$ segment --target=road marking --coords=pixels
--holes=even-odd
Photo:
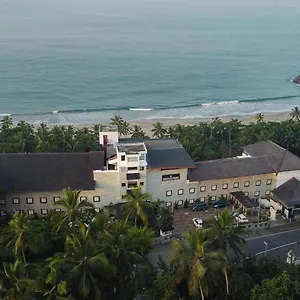
[[[298,229],[293,229],[288,231],[284,231],[276,233],[271,234],[267,234],[259,236],[248,238],[244,239],[247,241],[251,240],[258,239],[266,237],[268,237],[281,234],[290,233],[296,231],[300,231],[300,228],[296,228]]]
[[[270,252],[274,250],[275,250],[289,246],[296,244],[300,243],[298,242],[300,241],[295,241],[297,242],[294,242],[287,244],[276,247],[269,249],[267,249],[267,250],[256,253],[255,256]]]

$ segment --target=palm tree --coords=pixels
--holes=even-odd
[[[240,236],[245,231],[240,227],[232,226],[232,222],[233,218],[231,214],[227,210],[223,210],[217,217],[212,219],[208,224],[208,230],[209,234],[212,239],[212,245],[214,249],[223,249],[226,253],[229,247],[237,255],[243,255],[243,248],[246,244],[245,240]]]
[[[33,236],[29,229],[30,220],[22,211],[21,213],[13,215],[13,219],[9,223],[9,231],[10,239],[7,246],[13,248],[13,253],[16,258],[22,257],[24,265],[26,266],[26,261],[25,252],[27,249],[35,253],[38,251],[38,247],[36,243],[36,237]]]
[[[99,252],[100,250],[95,243],[88,229],[84,225],[80,225],[79,232],[76,234],[72,234],[66,238],[66,242],[65,253],[62,255],[51,259],[50,266],[55,273],[59,282],[61,278],[65,278],[67,285],[72,288],[72,294],[75,298],[86,299],[101,299],[101,285],[105,276],[106,278],[112,276],[116,270],[108,261],[104,254]],[[102,281],[98,280],[102,277]]]
[[[69,188],[63,190],[65,197],[60,199],[54,203],[54,206],[60,206],[62,209],[62,211],[54,211],[51,218],[55,225],[58,231],[64,226],[71,226],[74,232],[76,227],[80,224],[85,223],[89,223],[95,214],[95,209],[94,204],[87,201],[79,201],[79,196],[81,191],[77,190],[73,190]]]
[[[48,126],[44,123],[41,123],[37,130],[35,135],[36,137],[37,143],[36,150],[39,152],[48,152],[50,149],[50,134]]]
[[[200,291],[201,299],[203,300],[208,293],[207,276],[209,273],[220,272],[224,273],[226,282],[227,294],[229,293],[227,273],[225,268],[226,256],[221,250],[211,251],[209,248],[208,232],[205,228],[201,230],[194,230],[184,233],[185,240],[174,240],[171,245],[171,248],[175,250],[175,253],[169,256],[169,263],[177,268],[175,278],[180,282],[183,280],[187,280],[188,287],[190,296],[196,296]]]
[[[119,134],[120,133],[122,125],[123,125],[124,121],[122,117],[118,115],[114,115],[110,120],[111,120],[110,125],[116,126],[118,130]]]
[[[299,107],[296,106],[291,110],[290,115],[293,120],[299,121],[300,119],[300,111]]]
[[[146,137],[146,133],[143,131],[141,126],[137,125],[133,125],[131,133],[131,138],[142,138]]]
[[[157,122],[153,124],[153,128],[154,127],[151,131],[153,133],[153,137],[160,138],[161,138],[165,137],[167,133],[167,129],[165,128],[164,127],[163,123],[161,122]]]
[[[153,211],[153,205],[145,200],[151,200],[151,195],[148,193],[143,193],[140,186],[136,188],[131,190],[129,194],[128,192],[124,197],[127,201],[126,203],[122,205],[121,209],[124,214],[125,214],[127,220],[130,216],[134,215],[134,220],[135,228],[137,225],[137,219],[139,216],[145,226],[149,225],[148,224],[148,218],[147,211]]]
[[[263,123],[264,121],[264,115],[261,113],[257,113],[255,116],[256,123]]]
[[[3,116],[2,120],[1,121],[1,133],[6,134],[13,126],[13,122],[11,117],[9,116]]]
[[[130,134],[132,130],[130,125],[127,121],[123,121],[123,122],[120,127],[118,131],[119,131],[120,135],[122,135],[126,136]]]
[[[115,284],[114,288],[118,294],[124,289],[124,287],[131,283],[131,279],[134,278],[134,275],[137,263],[141,263],[146,261],[142,253],[145,253],[145,248],[141,249],[139,243],[137,239],[136,233],[129,233],[129,226],[127,222],[121,221],[117,221],[110,226],[109,230],[105,230],[103,236],[101,240],[101,252],[106,255],[111,265],[117,266],[117,270]],[[153,237],[149,241],[153,241]],[[137,230],[141,230],[139,227]]]
[[[34,286],[34,281],[30,279],[26,278],[26,274],[24,266],[18,258],[14,263],[3,262],[3,271],[0,272],[0,296],[2,300],[20,300],[25,299],[29,300],[33,300],[36,298],[30,297],[30,293]]]

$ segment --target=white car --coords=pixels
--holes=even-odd
[[[203,225],[203,220],[199,218],[193,218],[192,220],[196,228],[201,229],[202,229]]]
[[[246,223],[250,221],[244,216],[246,215],[241,214],[237,214],[235,217],[236,221],[240,223]]]

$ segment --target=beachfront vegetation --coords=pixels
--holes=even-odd
[[[238,229],[231,228],[230,214],[225,210],[215,219],[208,222],[208,226],[201,230],[192,230],[184,234],[185,240],[174,240],[171,245],[172,253],[166,261],[160,260],[155,266],[150,263],[148,254],[152,251],[155,238],[155,223],[151,228],[133,220],[138,213],[137,204],[141,205],[141,199],[147,200],[149,195],[136,191],[137,199],[129,199],[129,208],[125,210],[121,220],[116,220],[103,212],[95,214],[93,205],[79,200],[80,191],[65,189],[65,198],[55,204],[65,208],[64,212],[53,211],[49,217],[41,219],[30,217],[22,213],[14,214],[11,219],[1,223],[0,232],[0,298],[6,300],[62,300],[66,299],[79,300],[104,300],[108,299],[121,300],[210,300],[299,299],[299,290],[300,270],[298,266],[289,265],[283,261],[265,259],[258,261],[252,258],[242,259],[244,240],[240,237]],[[163,215],[167,216],[166,209],[159,200],[153,203],[146,202],[145,210],[155,219],[162,221]],[[84,213],[81,208],[87,211],[94,210],[89,213]]]
[[[237,119],[232,119],[228,122],[223,122],[218,118],[214,118],[211,123],[201,121],[198,125],[186,126],[178,124],[167,128],[162,122],[155,122],[151,131],[153,137],[163,138],[168,137],[178,139],[195,161],[201,161],[229,157],[241,154],[243,146],[260,141],[271,140],[300,157],[300,109],[296,107],[290,113],[291,119],[278,122],[271,121],[266,123],[263,114],[257,114],[255,118],[257,122],[246,125]],[[101,148],[98,143],[99,129],[102,125],[91,128],[82,128],[77,129],[72,126],[56,126],[49,128],[46,124],[42,124],[36,128],[22,120],[17,124],[13,124],[12,119],[6,116],[1,120],[0,139],[0,153],[31,152],[84,152],[98,150]],[[131,126],[119,116],[114,116],[111,120],[111,124],[117,127],[122,137],[141,138],[148,138],[140,125],[135,125]]]

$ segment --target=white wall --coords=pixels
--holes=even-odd
[[[293,170],[295,171],[280,172],[278,173],[277,178],[277,183],[276,187],[280,186],[281,185],[293,177],[298,178],[296,179],[300,180],[300,170]]]
[[[99,141],[100,145],[104,145],[104,141],[103,139],[104,135],[107,135],[108,140],[108,144],[110,145],[114,145],[118,142],[119,136],[118,132],[100,132],[99,135]]]

